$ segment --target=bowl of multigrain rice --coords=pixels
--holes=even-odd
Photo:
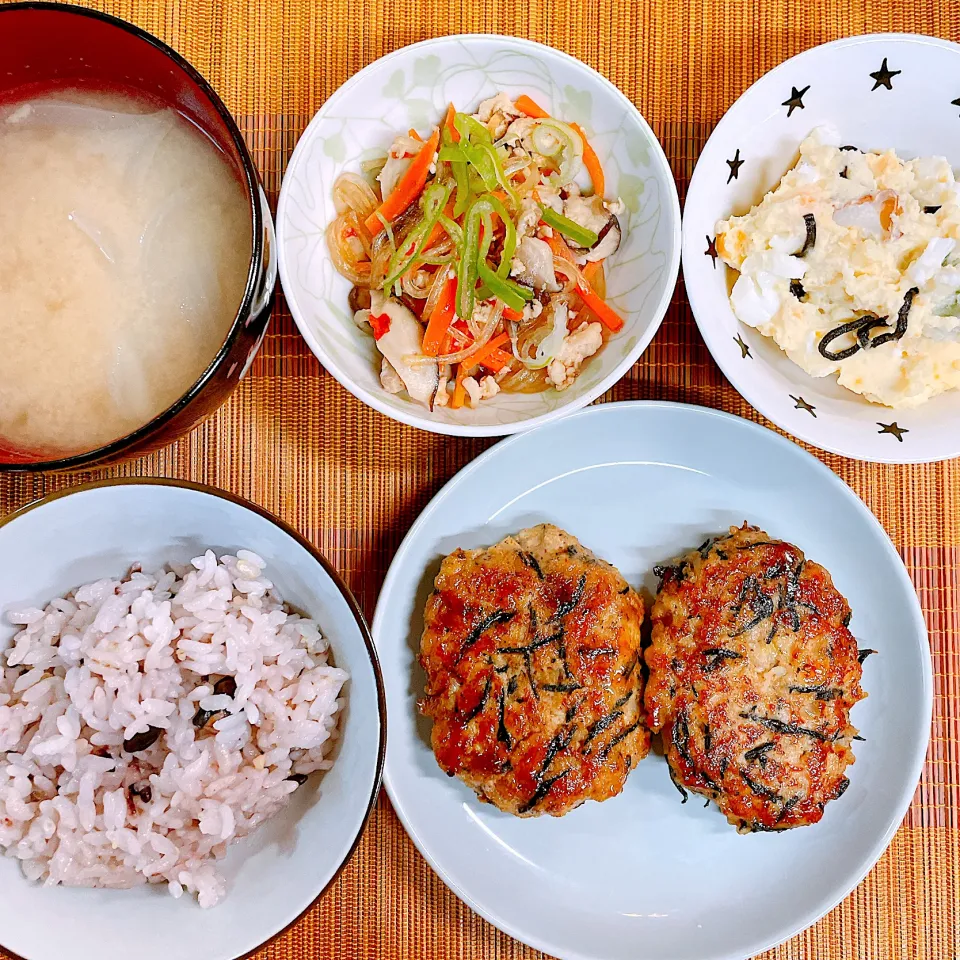
[[[56,493],[0,521],[0,946],[14,954],[32,959],[124,957],[135,942],[138,960],[235,960],[258,948],[297,919],[326,890],[353,852],[378,793],[385,741],[382,681],[363,615],[338,574],[303,537],[256,506],[210,488],[164,480],[107,480]],[[57,923],[36,924],[38,916],[56,916]]]

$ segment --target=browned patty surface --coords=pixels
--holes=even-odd
[[[593,555],[573,537],[554,526],[545,524],[511,535],[488,549],[458,550],[445,558],[426,606],[420,660],[428,676],[420,711],[433,719],[432,743],[439,765],[447,774],[460,776],[482,799],[518,816],[563,815],[587,799],[605,800],[619,793],[631,768],[648,752],[650,738],[642,717],[643,680],[639,657],[643,602],[614,567]]]
[[[818,822],[827,803],[847,789],[846,767],[855,761],[851,745],[857,733],[849,718],[852,706],[865,696],[860,687],[862,669],[856,641],[848,628],[851,610],[822,566],[806,559],[798,548],[745,523],[660,570],[662,583],[652,610],[652,643],[645,653],[650,672],[644,699],[651,729],[661,733],[672,777],[679,786],[714,799],[728,819],[743,832],[782,829]]]

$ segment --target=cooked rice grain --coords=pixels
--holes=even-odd
[[[225,883],[215,866],[231,842],[248,834],[280,810],[299,783],[293,777],[327,769],[347,674],[328,662],[328,648],[315,623],[289,611],[256,554],[241,550],[218,561],[211,550],[186,566],[172,564],[151,575],[135,567],[125,579],[90,582],[41,609],[8,611],[7,620],[22,627],[0,659],[0,852],[19,860],[26,878],[47,884],[125,888],[145,883],[166,883],[172,895],[195,893],[202,907],[214,906],[225,893]],[[135,751],[152,733],[160,731],[151,745]]]

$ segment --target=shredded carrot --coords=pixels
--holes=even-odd
[[[621,330],[624,324],[622,319],[588,284],[582,283],[577,286],[578,293],[589,310],[597,316],[598,320],[614,333]]]
[[[444,124],[450,135],[452,142],[456,143],[460,141],[460,136],[459,132],[456,128],[454,120],[455,120],[456,110],[452,102],[448,105],[448,110],[445,117]]]
[[[375,237],[383,228],[382,219],[390,222],[410,206],[422,192],[439,143],[439,129],[436,129],[410,164],[394,190],[381,204],[379,208],[366,219],[365,226]]]
[[[422,139],[416,130],[411,128],[408,132],[409,137],[420,142],[423,142]]]
[[[497,374],[513,362],[515,358],[513,356],[498,348],[484,358],[481,365]]]
[[[569,124],[579,135],[583,144],[583,162],[591,178],[596,196],[604,197],[605,192],[605,179],[599,159],[589,142],[585,132],[576,122]]]
[[[517,322],[521,321],[523,319],[523,315],[522,311],[517,311],[505,306],[502,315],[505,319]]]
[[[575,262],[573,253],[565,242],[556,230],[554,230],[552,236],[545,238],[555,256],[573,263]]]
[[[497,350],[501,346],[510,340],[508,333],[502,333],[492,338],[483,348],[467,360],[462,363],[460,367],[467,367],[468,373],[472,373],[479,365],[489,366],[488,361]]]
[[[586,264],[581,271],[583,276],[587,282],[600,299],[606,299],[606,279],[603,266],[603,261],[593,261]]]
[[[880,220],[882,228],[885,232],[889,233],[892,227],[892,219],[894,215],[899,213],[899,202],[897,196],[890,196],[883,202],[880,213]]]
[[[428,356],[439,356],[445,340],[448,335],[450,324],[455,314],[455,307],[457,280],[455,276],[451,276],[446,282],[443,290],[429,317],[422,344],[423,353]]]
[[[541,119],[549,117],[549,114],[545,111],[534,101],[525,94],[520,96],[514,101],[515,105],[518,109],[529,117]]]
[[[454,409],[458,409],[462,407],[465,401],[466,393],[463,382],[467,375],[465,371],[465,365],[461,363],[458,366],[453,394],[451,399],[450,406]]]
[[[488,366],[494,361],[498,364],[496,367],[490,366],[494,371],[498,372],[516,360],[512,353],[507,353],[499,348],[488,358],[486,362]]]

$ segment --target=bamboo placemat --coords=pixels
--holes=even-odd
[[[827,0],[743,2],[736,0],[540,0],[518,5],[498,0],[109,0],[90,4],[141,25],[178,49],[212,82],[239,120],[274,204],[284,166],[301,131],[325,98],[360,67],[396,48],[436,34],[497,31],[542,41],[586,61],[618,85],[649,120],[664,146],[683,194],[699,150],[724,111],[751,82],[784,59],[811,46],[846,35],[889,30],[919,32],[960,41],[960,5],[953,0],[831,2]],[[312,540],[344,575],[369,617],[397,544],[417,515],[442,484],[491,442],[428,435],[392,422],[355,401],[318,364],[300,338],[281,298],[269,334],[250,374],[230,403],[186,438],[142,461],[94,474],[0,477],[0,516],[54,489],[106,474],[169,476],[209,483],[252,499],[290,522]],[[934,659],[936,701],[931,745],[922,780],[904,824],[879,864],[847,900],[811,929],[763,957],[773,960],[960,960],[960,461],[910,467],[868,465],[814,452],[853,487],[885,525],[912,575],[926,615]],[[410,843],[384,796],[352,861],[321,903],[258,957],[274,960],[407,960],[482,960],[542,957],[488,926],[448,892]],[[715,406],[754,420],[762,420],[724,380],[704,346],[680,286],[661,330],[643,357],[607,399],[661,398]]]

